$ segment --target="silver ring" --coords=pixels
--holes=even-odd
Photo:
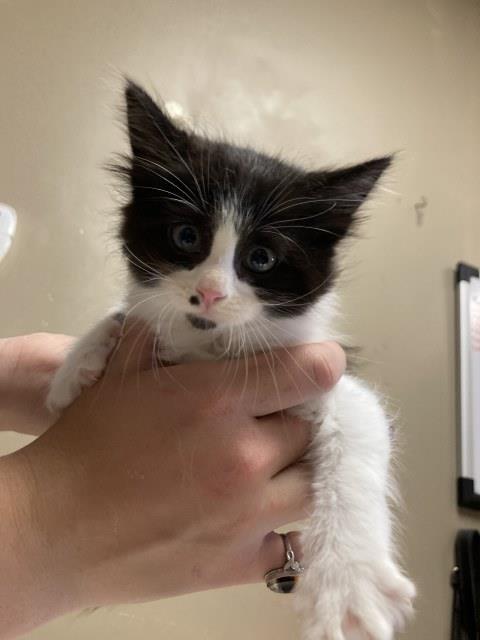
[[[299,578],[304,571],[304,567],[295,558],[294,552],[287,534],[280,534],[284,544],[286,557],[286,561],[283,567],[271,570],[265,574],[264,579],[268,588],[274,592],[284,594],[292,593],[295,589]]]

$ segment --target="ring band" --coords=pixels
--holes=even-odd
[[[295,555],[291,544],[287,534],[280,534],[282,538],[285,550],[286,561],[283,567],[271,570],[265,574],[264,579],[268,588],[274,592],[284,594],[292,593],[295,589],[299,578],[304,571],[304,567],[295,559]]]

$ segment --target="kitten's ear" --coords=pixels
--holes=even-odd
[[[308,174],[310,180],[316,182],[317,186],[315,190],[325,201],[326,209],[324,214],[320,219],[322,226],[326,227],[340,238],[344,236],[350,231],[358,210],[365,201],[382,175],[392,163],[393,156],[384,156],[356,165],[350,166],[340,169],[323,172],[312,172]]]
[[[155,103],[153,99],[139,86],[131,80],[127,80],[125,91],[126,110],[128,131],[133,157],[143,158],[174,157],[181,146],[185,144],[188,137],[186,133],[176,125],[163,109]]]

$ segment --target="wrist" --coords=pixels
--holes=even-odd
[[[0,640],[14,638],[58,616],[78,608],[74,588],[74,576],[71,572],[71,558],[65,564],[65,535],[66,501],[60,497],[62,478],[58,477],[59,487],[45,486],[43,473],[38,474],[36,455],[25,454],[25,449],[0,459],[0,562],[2,577],[0,584],[0,608],[2,624],[0,630]],[[50,460],[42,460],[41,465],[50,464]]]

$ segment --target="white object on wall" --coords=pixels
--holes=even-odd
[[[0,262],[8,252],[11,246],[15,234],[17,217],[14,209],[6,204],[0,203]]]
[[[459,466],[457,491],[459,506],[472,509],[480,510],[480,274],[478,269],[460,262],[457,266],[457,321],[459,360],[459,410],[460,408],[458,457]]]

